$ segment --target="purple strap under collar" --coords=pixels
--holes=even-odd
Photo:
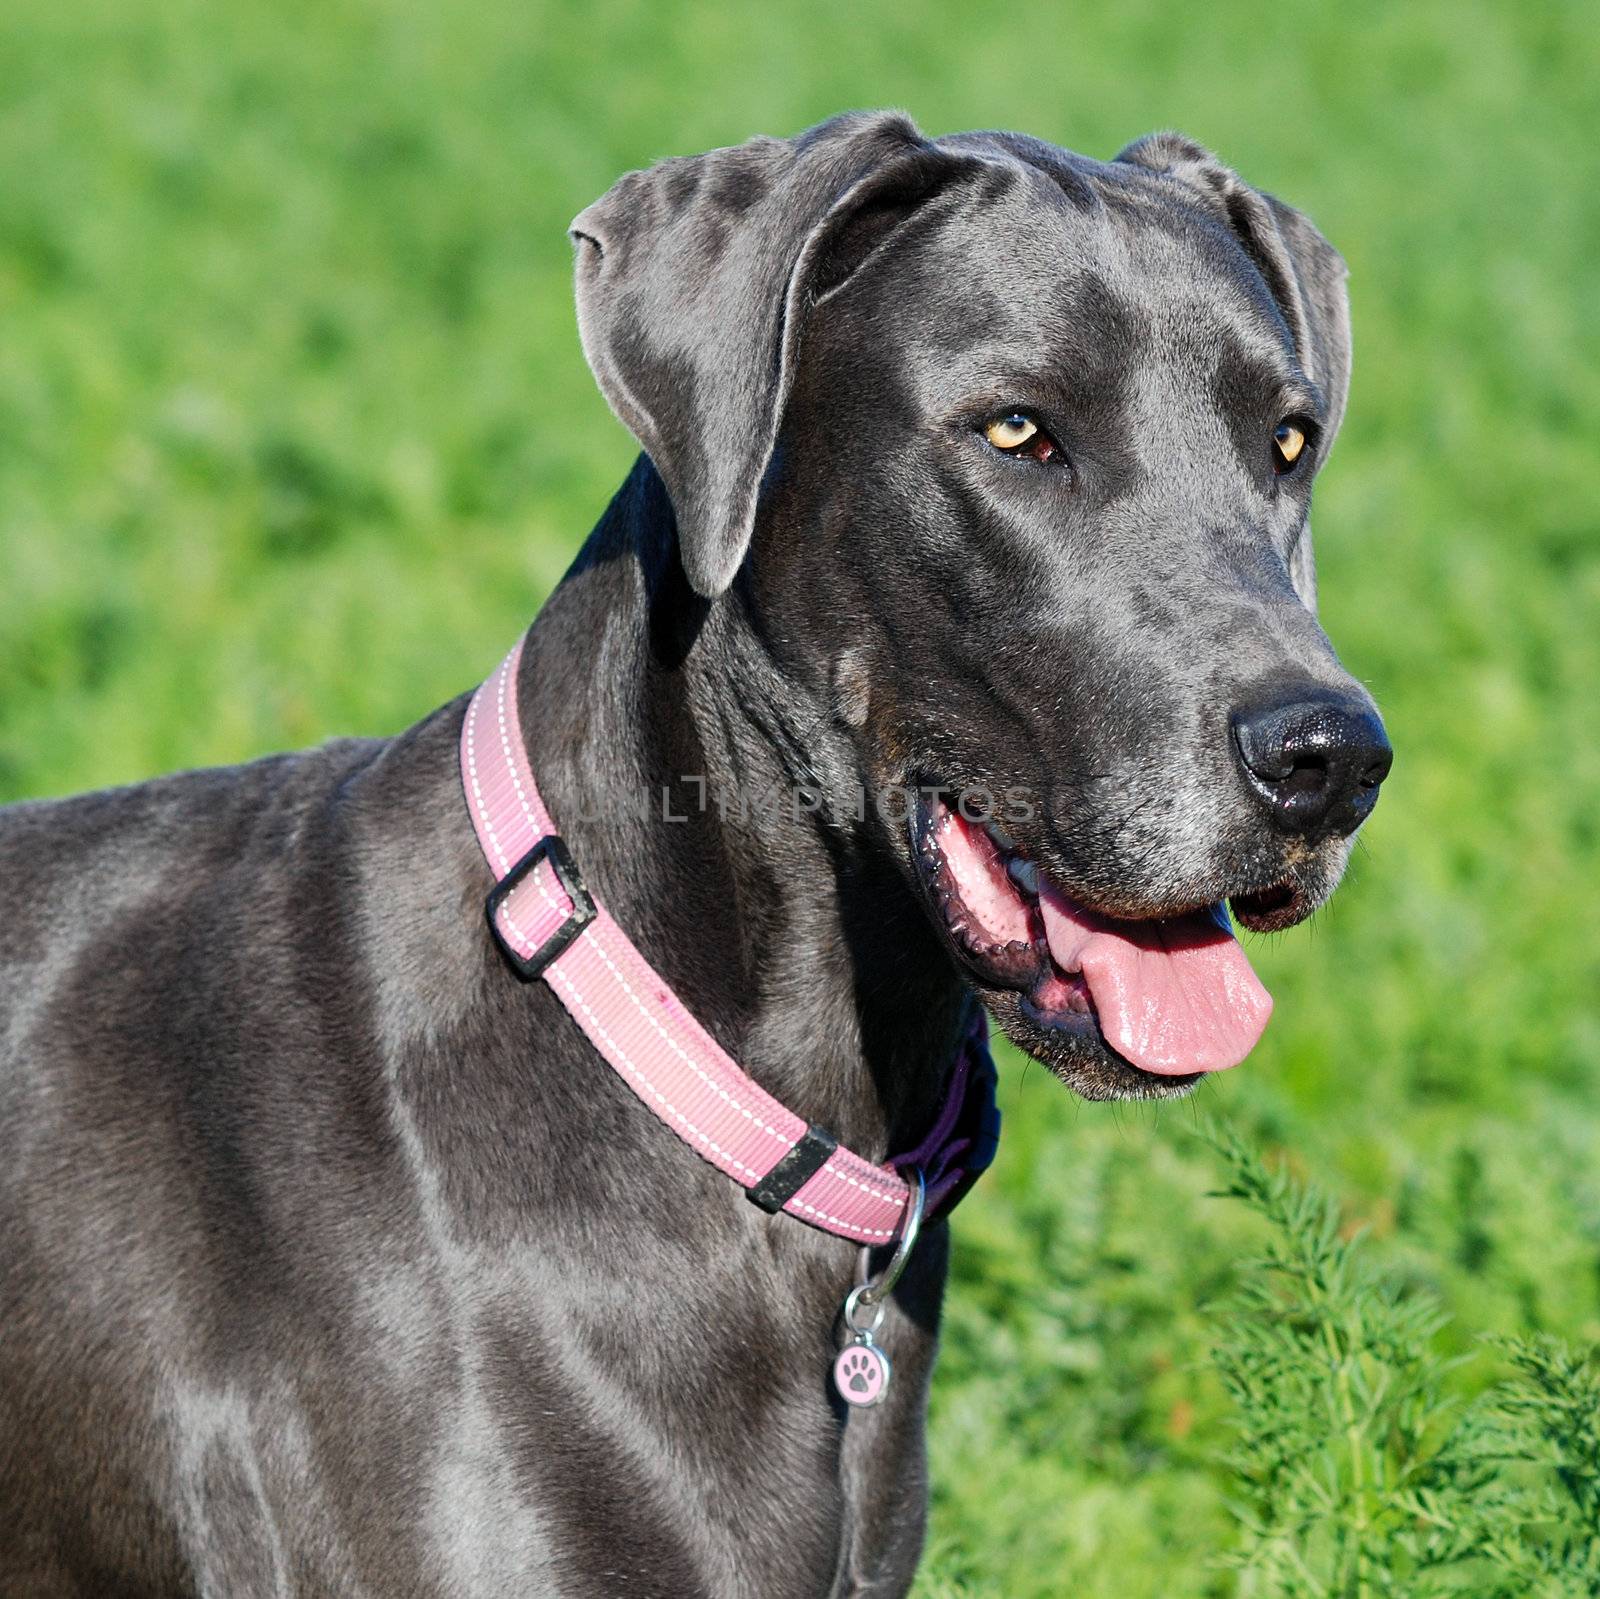
[[[902,1172],[921,1168],[926,1185],[926,1211],[930,1217],[949,1213],[995,1158],[1000,1128],[996,1071],[988,1045],[985,1013],[977,1001],[969,1001],[971,1017],[938,1118],[923,1140],[910,1151],[890,1158],[888,1165]]]
[[[743,1185],[755,1202],[861,1244],[882,1245],[898,1237],[911,1203],[911,1185],[900,1174],[920,1167],[926,1184],[928,1215],[947,1213],[993,1159],[999,1131],[996,1080],[980,1007],[975,1003],[944,1102],[929,1134],[915,1149],[880,1166],[844,1149],[823,1129],[806,1124],[744,1073],[687,1010],[589,891],[541,801],[529,764],[515,695],[522,641],[472,698],[461,728],[461,770],[469,815],[496,882],[487,906],[493,934],[519,976],[547,981],[584,1033],[646,1106],[702,1157]]]

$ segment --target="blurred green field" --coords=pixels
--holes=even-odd
[[[641,4],[424,6],[419,0],[11,2],[0,27],[0,800],[63,792],[356,732],[397,730],[480,677],[557,579],[634,453],[584,370],[571,317],[566,221],[626,168],[871,105],[905,106],[928,131],[1008,125],[1102,156],[1151,127],[1178,126],[1313,215],[1350,261],[1357,353],[1350,416],[1316,499],[1325,624],[1387,713],[1398,764],[1340,897],[1308,928],[1253,946],[1279,1011],[1254,1060],[1206,1088],[1199,1103],[1332,1187],[1403,1279],[1436,1288],[1457,1319],[1449,1338],[1523,1327],[1600,1340],[1600,25],[1587,4],[1172,5],[984,11],[942,0],[904,7]],[[1255,1233],[1218,1200],[1190,1109],[1087,1108],[1016,1059],[1005,1064],[1006,1137],[997,1171],[966,1206],[931,1430],[938,1486],[923,1595],[1182,1597],[1239,1592],[1213,1563],[1233,1535],[1218,1453],[1227,1425],[1204,1312]]]

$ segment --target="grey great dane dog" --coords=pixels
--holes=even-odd
[[[1152,1071],[1112,1045],[1092,983],[1054,961],[1055,939],[1002,939],[930,841],[971,791],[1031,796],[980,835],[1027,912],[1044,894],[1130,939],[1223,905],[1252,929],[1290,926],[1330,894],[1390,759],[1380,721],[1317,625],[1307,502],[1345,406],[1350,353],[1342,261],[1307,220],[1179,136],[1153,135],[1104,164],[1010,133],[926,139],[903,117],[879,113],[633,172],[574,222],[580,332],[602,390],[645,450],[531,632],[520,679],[524,734],[546,799],[597,894],[711,1033],[766,1089],[874,1160],[922,1136],[973,991],[1012,1039],[1090,1099],[1182,1093],[1196,1078],[1180,1058]],[[923,1421],[947,1257],[946,1227],[926,1232],[884,1324],[897,1374],[885,1405],[847,1414],[825,1381],[856,1249],[783,1215],[767,1215],[675,1138],[594,1053],[545,984],[517,982],[484,926],[490,877],[467,820],[455,758],[464,698],[405,733],[4,812],[0,822],[0,1593],[10,1596],[324,1595],[799,1596],[904,1594],[924,1535]],[[709,805],[694,796],[805,791],[806,805]],[[917,792],[910,821],[845,796]],[[668,791],[678,822],[626,798]]]

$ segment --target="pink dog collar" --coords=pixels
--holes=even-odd
[[[487,902],[490,925],[507,959],[522,978],[547,981],[593,1044],[645,1104],[702,1157],[741,1184],[762,1209],[784,1211],[823,1230],[871,1246],[898,1238],[912,1189],[896,1168],[923,1172],[929,1215],[948,1211],[992,1160],[998,1135],[994,1072],[977,1004],[942,1109],[921,1146],[881,1167],[846,1150],[822,1128],[808,1125],[755,1083],[702,1028],[592,895],[543,806],[527,758],[517,707],[517,676],[523,646],[520,640],[495,674],[474,693],[461,735],[461,767],[468,812],[497,883]]]

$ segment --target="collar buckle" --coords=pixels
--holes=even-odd
[[[501,951],[521,979],[529,982],[542,976],[551,963],[566,950],[596,915],[596,905],[573,858],[558,833],[545,834],[492,889],[484,903],[488,922]],[[518,884],[548,859],[556,879],[573,906],[565,921],[527,956],[510,942],[496,916],[503,902]]]

